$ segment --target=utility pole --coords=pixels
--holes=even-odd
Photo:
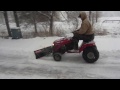
[[[18,18],[17,11],[13,11],[13,13],[15,20],[16,26],[20,28],[19,19]],[[22,34],[20,29],[20,36],[22,39]]]
[[[96,24],[98,22],[98,18],[99,16],[98,11],[96,11]]]
[[[92,21],[91,19],[92,17],[92,11],[89,11],[89,20]]]
[[[49,32],[52,37],[53,35],[53,27],[54,19],[53,21],[54,17],[53,19],[55,11],[51,11],[50,22],[50,31]]]
[[[8,15],[7,11],[3,11],[5,21],[8,33],[9,37],[12,37],[9,24]]]
[[[32,22],[34,26],[35,30],[35,36],[38,36],[37,25],[36,15],[36,11],[31,11],[31,16]]]
[[[20,27],[18,18],[17,11],[13,11],[14,16],[17,28],[18,27]]]

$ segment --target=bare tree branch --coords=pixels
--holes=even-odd
[[[49,19],[50,19],[50,16],[49,16],[45,14],[40,11],[36,11],[39,13],[45,16]]]

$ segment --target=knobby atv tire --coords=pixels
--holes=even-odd
[[[88,48],[87,48],[84,50],[82,55],[84,60],[88,63],[93,63],[97,61],[99,57],[99,52],[96,47],[90,47]],[[94,59],[90,59],[87,57],[88,53],[89,53],[92,52],[94,54],[95,58]]]

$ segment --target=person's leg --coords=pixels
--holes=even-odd
[[[93,40],[94,40],[94,34],[90,35],[85,35],[84,38],[84,42],[89,42]]]
[[[78,44],[79,40],[75,39],[73,40],[74,44],[74,50],[78,50]]]
[[[73,39],[74,45],[74,50],[78,50],[78,48],[79,36],[77,33],[75,33],[72,39]]]
[[[72,39],[73,39],[74,47],[74,49],[72,50],[68,50],[71,52],[79,52],[78,48],[79,50],[78,45],[79,40],[83,40],[84,42],[85,36],[83,35],[79,35],[81,34],[74,33],[74,35]]]
[[[75,50],[76,52],[79,48],[78,49],[79,45],[78,47],[79,40],[83,40],[83,36],[80,36],[80,34],[74,33],[74,35],[72,39],[73,39],[74,47],[73,48],[73,52]],[[81,37],[81,38],[80,39],[80,37]]]

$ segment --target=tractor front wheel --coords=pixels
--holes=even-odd
[[[53,56],[54,60],[57,61],[61,61],[62,59],[62,55],[59,53],[54,53]]]

